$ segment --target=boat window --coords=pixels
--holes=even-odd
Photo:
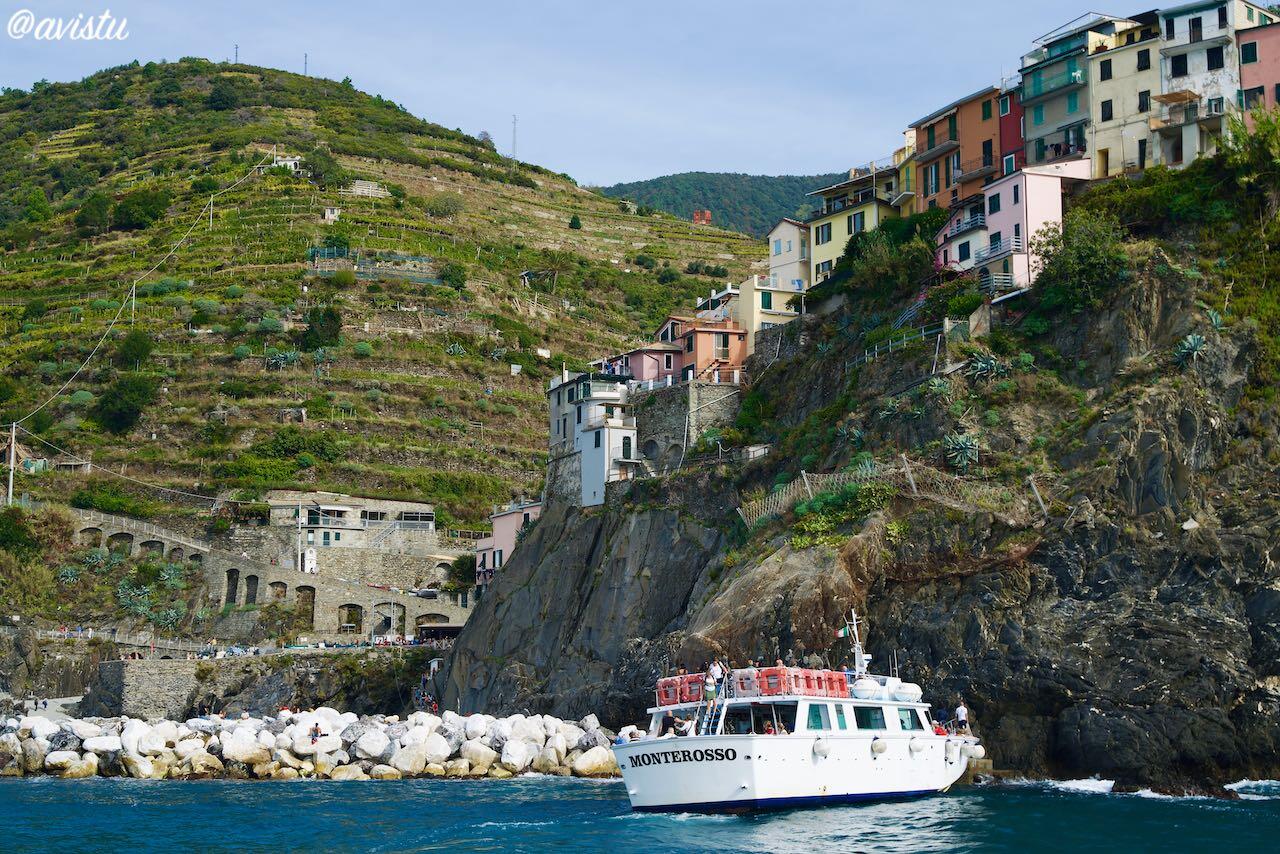
[[[835,704],[835,711],[838,727],[841,730],[847,730],[847,725],[845,713],[845,708],[843,704]]]
[[[787,733],[794,733],[797,714],[797,703],[777,703],[772,705],[774,712],[776,724],[781,726]]]
[[[752,725],[752,712],[750,706],[736,705],[731,705],[725,717],[725,722],[723,730],[724,734],[747,734],[753,732]]]
[[[855,706],[854,711],[857,728],[861,730],[886,730],[886,724],[884,710],[879,707],[871,707]]]
[[[917,710],[908,708],[899,708],[898,713],[900,721],[900,728],[903,730],[924,730],[925,726],[921,719]]]
[[[831,729],[829,710],[827,704],[817,703],[810,703],[808,709],[807,729],[812,730],[826,730]]]

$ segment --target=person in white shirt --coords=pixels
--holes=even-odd
[[[968,710],[962,698],[954,713],[956,722],[957,730],[967,734],[969,731]]]

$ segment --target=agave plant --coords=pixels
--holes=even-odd
[[[1007,375],[1009,368],[993,355],[983,353],[979,353],[972,358],[966,368],[966,374],[977,381],[989,381],[997,377]]]
[[[822,341],[817,344],[816,349],[819,355],[825,356],[825,355],[829,354],[832,349],[832,344],[827,341]]]
[[[1173,354],[1173,362],[1180,368],[1185,368],[1190,364],[1196,361],[1206,346],[1206,342],[1203,336],[1197,333],[1191,333],[1182,339],[1175,348]]]
[[[1224,325],[1224,320],[1222,315],[1217,311],[1211,308],[1206,311],[1206,313],[1212,327],[1216,330],[1222,330]]]
[[[950,382],[945,377],[933,377],[926,383],[925,390],[926,394],[931,398],[943,401],[951,400],[952,390]]]
[[[449,355],[454,356],[462,356],[466,354],[466,352],[462,345],[456,342],[451,342],[446,348],[445,352]]]
[[[57,579],[60,584],[68,585],[73,584],[79,580],[82,571],[81,567],[73,565],[64,565],[57,571]]]
[[[976,437],[968,434],[950,434],[943,438],[943,451],[946,462],[953,468],[961,472],[965,472],[978,461],[978,443]]]

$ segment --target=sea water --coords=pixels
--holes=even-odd
[[[921,799],[739,816],[631,813],[621,782],[529,777],[506,781],[272,782],[0,779],[0,852],[236,852],[257,851],[390,852],[456,849],[473,851],[642,852],[999,851],[1275,851],[1280,843],[1280,783],[1250,782],[1239,785],[1240,800],[1165,797],[1148,793],[1112,795],[1108,781],[1093,780],[972,787]]]

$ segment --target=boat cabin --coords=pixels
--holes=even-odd
[[[929,713],[929,704],[921,702],[920,687],[893,677],[864,674],[851,680],[846,672],[797,668],[775,667],[735,669],[723,680],[714,703],[703,702],[704,673],[659,679],[656,692],[658,705],[650,709],[649,738],[663,737],[667,715],[695,722],[694,735],[756,735],[805,733],[902,732],[934,733],[936,725]]]

